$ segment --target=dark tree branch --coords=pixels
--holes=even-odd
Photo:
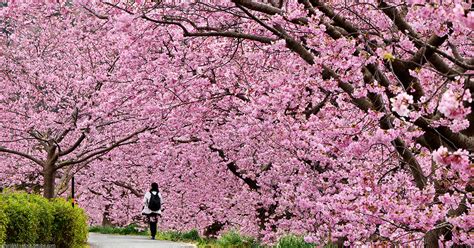
[[[96,17],[103,20],[107,20],[109,19],[108,16],[103,15],[99,14],[87,7],[83,5],[81,5],[84,9]]]
[[[260,187],[257,182],[257,181],[250,178],[246,177],[237,171],[239,170],[236,164],[233,161],[226,164],[227,167],[232,173],[234,175],[243,181],[244,181],[247,186],[252,190],[256,190],[256,191],[260,189]],[[225,162],[229,160],[228,159],[225,154],[225,152],[221,149],[216,148],[212,145],[209,145],[210,150],[218,153],[219,157]]]
[[[450,145],[453,149],[463,148],[473,153],[474,150],[474,137],[470,137],[465,135],[461,133],[457,133],[453,132],[447,127],[442,126],[435,128],[431,127],[429,121],[423,117],[419,117],[414,123],[416,126],[421,127],[424,131],[432,133],[437,133],[440,138],[449,144],[454,144],[454,146]]]
[[[359,33],[358,29],[355,27],[344,18],[341,16],[337,14],[330,8],[321,1],[317,0],[310,0],[310,2],[313,6],[317,8],[332,20],[339,26],[343,28],[343,29],[349,33],[347,34],[353,37],[357,37]]]
[[[56,142],[59,143],[64,139],[71,130],[70,128],[69,128],[65,130],[56,138]]]
[[[421,40],[419,36],[404,19],[402,15],[398,11],[395,7],[388,4],[383,1],[379,1],[379,7],[385,15],[391,19],[397,27],[402,33],[407,33],[410,40],[414,42],[415,46],[420,49],[424,48],[428,54],[425,56],[432,65],[437,70],[443,74],[451,76],[460,74],[448,66],[438,55],[434,54],[434,50],[429,47],[426,43]],[[429,40],[435,44],[428,44],[436,47],[440,45],[447,39],[447,35],[441,37],[436,37]]]
[[[235,3],[243,6],[249,9],[268,14],[270,15],[279,14],[284,13],[282,12],[284,11],[279,8],[273,7],[273,6],[250,0],[230,0]]]
[[[187,139],[182,139],[174,137],[171,140],[176,143],[183,144],[193,143],[200,142],[201,140],[200,138],[193,136]]]
[[[26,158],[32,161],[41,166],[43,166],[43,162],[39,160],[28,154],[21,152],[13,150],[8,149],[0,146],[0,152],[12,154]]]
[[[81,135],[71,147],[65,150],[60,152],[59,155],[60,156],[64,156],[72,152],[79,147],[82,142],[86,137],[85,133],[82,133]]]
[[[159,24],[171,25],[175,25],[181,28],[183,32],[183,36],[188,37],[223,37],[238,38],[256,41],[268,44],[272,44],[271,43],[276,40],[268,37],[248,34],[242,33],[235,31],[236,32],[231,31],[227,31],[205,32],[189,32],[185,26],[181,23],[176,21],[166,20],[159,20],[153,19],[145,15],[141,15],[143,19]]]
[[[86,161],[90,159],[94,159],[95,156],[99,156],[107,153],[116,148],[125,144],[137,135],[148,130],[150,130],[150,128],[146,127],[133,133],[112,144],[109,146],[89,154],[86,157],[82,158],[78,158],[74,160],[70,160],[64,161],[60,163],[56,166],[56,169],[59,169],[63,167],[81,163]]]
[[[307,119],[308,119],[312,116],[310,115],[317,115],[320,111],[325,105],[327,103],[331,96],[331,93],[326,93],[325,97],[324,98],[321,102],[314,106],[312,106],[312,104],[309,105],[307,109],[303,112],[305,114],[306,118]]]
[[[241,33],[239,32],[232,32],[228,31],[226,32],[213,32],[199,33],[201,32],[196,33],[192,33],[188,32],[189,33],[184,33],[184,36],[190,36],[188,37],[196,36],[194,37],[200,36],[207,37],[205,36],[216,37],[225,37],[238,38],[256,41],[264,43],[269,44],[276,40],[268,37],[254,35]]]
[[[138,197],[143,197],[143,194],[138,191],[130,185],[123,182],[117,181],[113,181],[112,183],[117,186],[124,188],[128,190],[133,194]]]

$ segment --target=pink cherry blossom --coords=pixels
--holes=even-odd
[[[11,186],[41,193],[48,197],[69,195],[71,178],[75,175],[77,203],[86,209],[92,224],[116,224],[143,223],[140,214],[142,196],[153,180],[158,182],[165,201],[160,225],[162,229],[186,230],[197,228],[202,235],[213,236],[234,229],[270,244],[288,233],[305,236],[307,241],[322,244],[332,241],[353,246],[387,246],[434,247],[438,245],[472,245],[472,162],[474,125],[472,115],[472,11],[460,1],[445,1],[433,4],[418,0],[399,4],[392,1],[274,1],[237,0],[212,2],[122,1],[41,2],[11,1],[0,9],[0,187]]]
[[[395,97],[390,99],[390,100],[392,104],[392,110],[396,112],[401,116],[408,116],[410,112],[409,108],[410,104],[413,104],[413,97],[410,95],[406,93],[400,93]]]
[[[463,107],[463,101],[472,102],[470,92],[466,90],[466,95],[460,95],[455,93],[451,90],[447,90],[442,96],[439,105],[439,111],[449,118],[454,119],[460,119],[465,117],[469,112],[470,114],[470,109]]]

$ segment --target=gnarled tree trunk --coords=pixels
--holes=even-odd
[[[55,181],[56,171],[53,165],[45,165],[44,169],[43,170],[43,179],[44,177],[43,190],[44,188],[43,195],[44,197],[49,199],[55,197],[54,190],[55,192]]]

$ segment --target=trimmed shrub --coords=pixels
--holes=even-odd
[[[1,197],[0,200],[0,246],[5,243],[6,235],[6,227],[8,224],[8,220],[7,216],[4,212],[2,208],[1,209],[2,204]]]
[[[5,191],[0,194],[0,244],[54,244],[58,247],[82,247],[87,240],[87,219],[83,210],[77,207],[73,208],[70,202],[60,199],[48,200],[38,195],[9,191]]]
[[[39,228],[37,229],[38,237],[36,243],[41,244],[51,244],[53,240],[52,235],[53,237],[53,231],[52,233],[54,223],[53,208],[51,202],[44,198],[38,195],[29,195],[30,198],[30,202],[36,204],[37,208],[36,208],[38,219]]]
[[[8,224],[6,227],[6,238],[5,243],[22,244],[35,244],[39,237],[38,232],[39,225],[38,216],[38,206],[30,202],[27,194],[21,194],[8,192],[6,193],[2,193],[1,199],[3,212],[7,215],[8,220]]]
[[[70,202],[60,198],[52,200],[54,209],[53,214],[54,218],[53,233],[53,243],[58,247],[81,247],[87,240],[88,229],[87,224],[87,218],[82,208],[77,207],[73,208]]]

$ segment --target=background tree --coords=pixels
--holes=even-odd
[[[94,22],[87,22],[89,17],[63,6],[58,8],[43,8],[39,5],[4,7],[3,11],[0,61],[1,75],[0,105],[1,111],[0,154],[6,161],[4,175],[14,178],[24,178],[26,171],[32,173],[29,179],[42,184],[44,196],[50,198],[55,196],[55,180],[60,176],[66,179],[91,162],[104,156],[113,149],[137,142],[137,134],[152,130],[152,126],[144,122],[135,101],[144,98],[143,91],[130,81],[115,73],[121,56],[118,49],[114,48],[115,42],[103,36],[103,29]],[[33,15],[25,15],[24,10],[39,11]],[[42,182],[34,177],[43,176]]]

